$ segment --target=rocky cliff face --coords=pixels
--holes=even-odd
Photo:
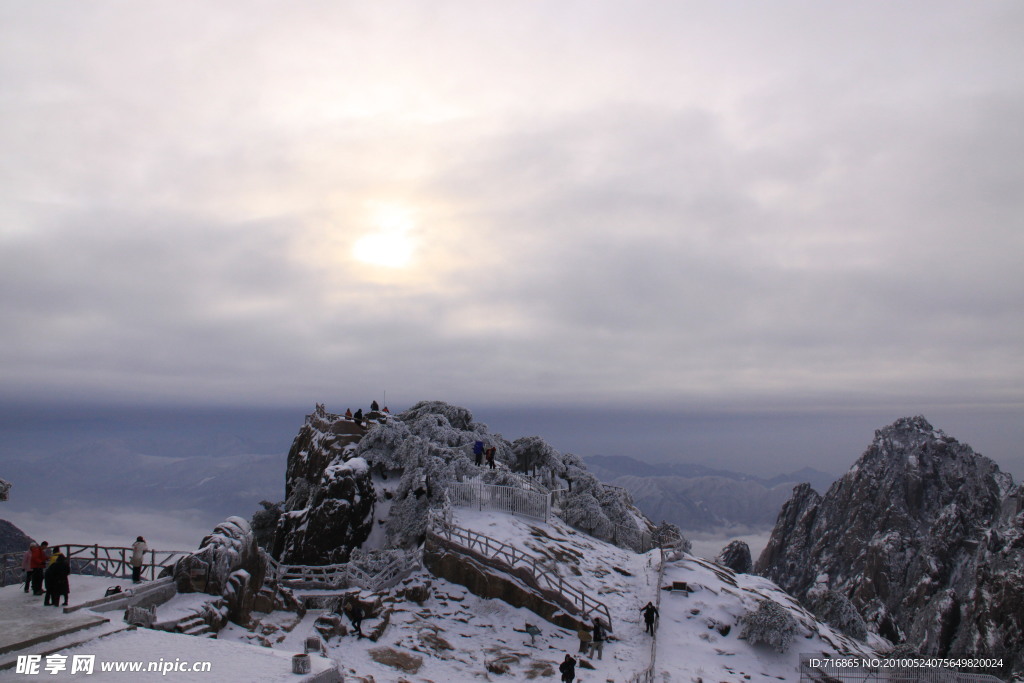
[[[359,547],[371,533],[376,496],[366,461],[353,455],[353,450],[363,435],[364,428],[352,421],[327,412],[321,404],[306,420],[292,444],[287,461],[285,501],[273,540],[272,555],[285,564],[323,565],[348,561],[352,550]]]
[[[896,642],[905,641],[927,654],[972,653],[1019,653],[1024,651],[1024,572],[1024,536],[1022,532],[1021,489],[991,461],[929,424],[923,417],[904,418],[876,432],[874,441],[850,470],[821,497],[807,485],[798,486],[782,509],[769,542],[755,569],[804,601],[812,590],[830,590],[849,599],[865,618],[870,628]]]

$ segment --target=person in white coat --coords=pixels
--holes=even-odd
[[[133,583],[140,583],[142,569],[144,562],[144,555],[148,548],[144,538],[140,535],[132,546],[132,555],[131,559],[132,573],[132,579]]]

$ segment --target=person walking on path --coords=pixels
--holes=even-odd
[[[54,555],[54,561],[45,569],[45,576],[46,594],[44,598],[44,605],[60,606],[60,598],[63,597],[63,605],[68,606],[70,565],[63,553],[57,551]]]
[[[575,671],[576,661],[570,654],[566,654],[565,658],[559,667],[559,670],[562,675],[561,679],[563,683],[572,683],[575,679]]]
[[[479,467],[482,465],[484,450],[484,441],[476,440],[473,447],[473,452],[475,460],[475,465]]]
[[[46,549],[47,544],[45,541],[40,545],[32,544],[30,549],[31,555],[30,562],[30,566],[32,573],[32,577],[31,581],[33,594],[38,596],[43,594],[43,574],[48,556]]]
[[[345,610],[359,639],[363,639],[363,635],[361,631],[361,622],[364,617],[364,611],[359,603],[354,601],[346,604]]]
[[[24,552],[22,563],[22,567],[25,577],[24,588],[24,592],[29,592],[30,587],[33,574],[32,559],[33,549],[38,547],[38,544],[33,541],[30,544],[29,549]]]
[[[586,655],[589,651],[592,640],[592,637],[590,631],[585,624],[581,624],[577,632],[580,643],[578,654]]]
[[[143,536],[138,536],[136,541],[132,544],[132,555],[131,559],[132,573],[132,581],[137,584],[141,582],[141,574],[144,562],[144,554],[148,551],[148,547]]]
[[[599,660],[603,660],[603,647],[606,637],[605,629],[603,623],[600,618],[594,618],[593,639],[591,646],[591,657],[596,653]]]
[[[658,609],[649,601],[646,606],[640,609],[643,613],[645,624],[646,625],[645,632],[653,636],[655,632],[655,624],[659,614]]]

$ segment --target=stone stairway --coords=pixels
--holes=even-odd
[[[197,614],[196,616],[186,618],[179,621],[176,626],[175,631],[182,634],[210,638],[216,638],[218,633],[204,620],[202,616]]]
[[[0,671],[15,668],[19,655],[39,655],[43,657],[94,641],[107,636],[135,628],[122,622],[117,622],[90,614],[90,618],[82,618],[55,625],[23,621],[17,632],[9,633],[0,646]]]

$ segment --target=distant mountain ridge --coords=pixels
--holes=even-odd
[[[825,489],[835,479],[832,475],[809,468],[767,479],[747,474],[714,468],[696,463],[647,463],[628,456],[595,455],[584,459],[588,469],[604,482],[623,487],[630,492],[637,507],[654,520],[670,522],[687,531],[768,530],[773,526],[782,505],[789,497],[794,486],[807,482]]]

